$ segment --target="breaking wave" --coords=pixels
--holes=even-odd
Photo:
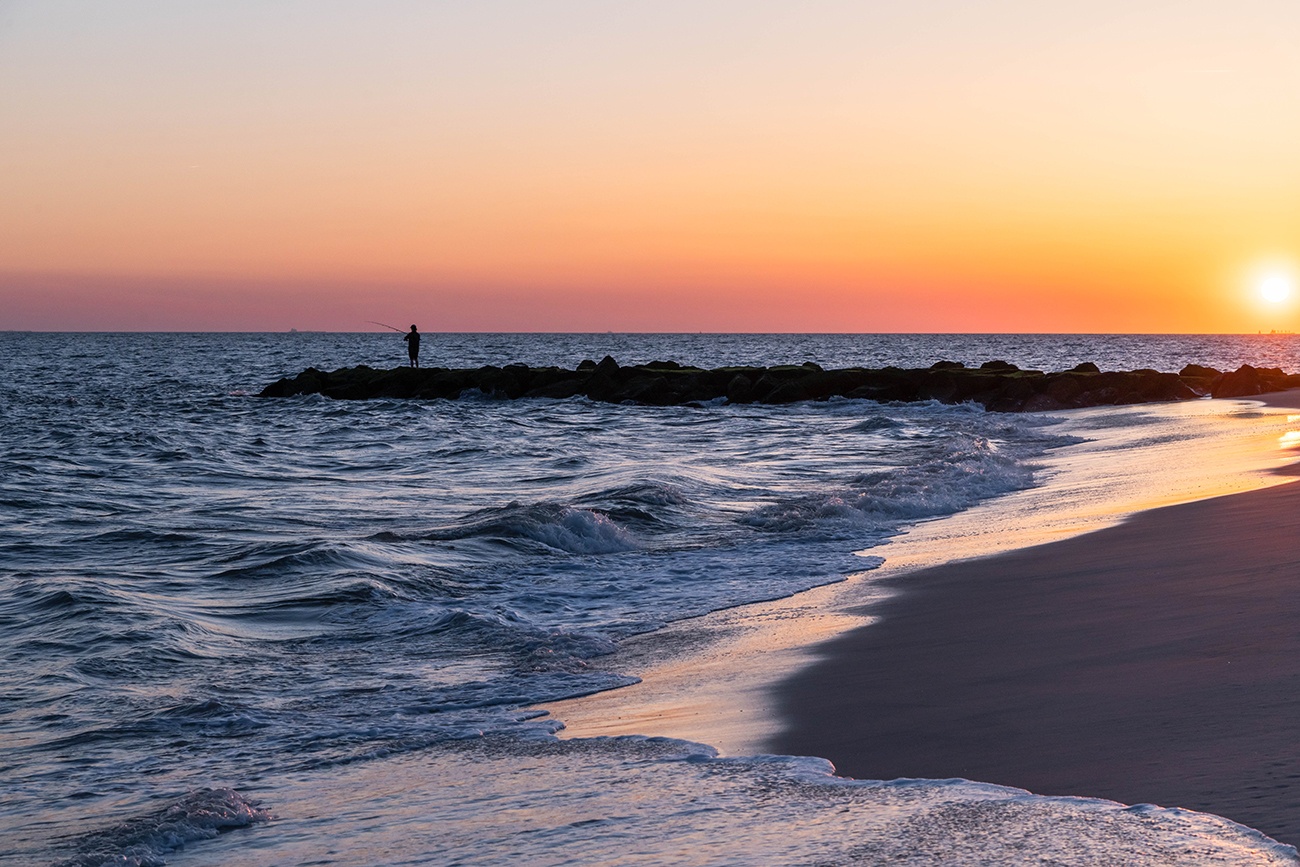
[[[185,848],[188,844],[213,838],[224,832],[266,821],[270,818],[270,814],[231,788],[197,790],[156,812],[128,820],[106,829],[89,833],[73,842],[76,856],[58,863],[57,867],[162,867],[166,864],[165,855]]]

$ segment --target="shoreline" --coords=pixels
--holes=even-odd
[[[815,663],[781,683],[776,700],[785,728],[766,743],[770,751],[828,757],[842,775],[871,779],[959,777],[1028,789],[1038,794],[1083,796],[1212,812],[1292,844],[1300,842],[1300,762],[1291,757],[1300,732],[1300,551],[1295,543],[1300,486],[1293,483],[1142,511],[1117,526],[992,557],[946,564],[890,578],[885,582],[895,593],[869,607],[875,621],[819,646]],[[1295,406],[1294,392],[1271,401],[1274,406]]]
[[[769,742],[773,752],[828,757],[842,775],[870,779],[963,777],[1053,795],[1076,795],[1213,812],[1289,843],[1300,843],[1300,762],[1291,757],[1300,734],[1300,553],[1294,542],[1295,518],[1300,512],[1300,485],[1292,484],[1159,509],[1095,533],[981,560],[936,567],[898,579],[904,591],[872,607],[878,621],[837,638],[819,648],[820,660],[782,685],[777,699],[787,727]]]
[[[887,557],[885,566],[777,601],[746,605],[671,624],[661,630],[629,640],[602,665],[643,678],[635,685],[542,706],[565,725],[561,738],[638,734],[665,736],[709,743],[726,756],[775,752],[829,757],[844,773],[852,773],[822,733],[806,731],[799,747],[785,746],[789,720],[784,705],[791,689],[851,635],[869,633],[911,576],[956,560],[954,567],[1061,538],[1076,540],[1145,510],[1286,483],[1283,464],[1295,456],[1277,451],[1277,424],[1255,435],[1242,428],[1209,445],[1206,455],[1212,466],[1188,469],[1159,492],[1126,492],[1123,506],[1100,510],[1077,503],[1069,520],[1053,520],[1047,507],[1060,497],[1059,489],[1050,485],[999,498],[957,515],[921,524],[883,546],[862,553]],[[1300,390],[1225,405],[1245,419],[1276,408],[1300,406]],[[1161,413],[1194,413],[1200,411],[1195,403],[1161,407]]]

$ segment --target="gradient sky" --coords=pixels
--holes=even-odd
[[[0,0],[0,330],[368,330],[367,319],[436,330],[1232,332],[1300,328],[1300,304],[1261,302],[1254,286],[1265,270],[1290,274],[1300,243],[1300,9],[1297,0],[1198,2],[992,0],[656,2],[452,2]]]

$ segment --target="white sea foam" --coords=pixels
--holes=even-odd
[[[776,531],[798,531],[818,524],[823,531],[837,524],[888,535],[908,522],[955,513],[987,498],[1032,486],[1036,466],[1025,462],[1023,456],[1035,450],[1022,441],[1003,448],[985,436],[955,435],[943,444],[942,451],[915,464],[858,474],[847,480],[849,485],[781,499],[753,510],[741,520],[754,527]]]
[[[215,838],[221,833],[268,820],[271,815],[233,789],[199,789],[162,809],[83,836],[71,845],[78,852],[73,858],[59,862],[59,867],[160,867],[167,863],[165,856],[195,842]]]
[[[609,517],[589,510],[566,507],[541,519],[532,518],[521,527],[521,533],[552,548],[569,553],[586,554],[603,554],[632,550],[638,547],[637,543],[626,530]]]
[[[631,532],[608,515],[592,510],[554,502],[542,502],[527,504],[515,502],[503,507],[486,510],[469,516],[456,525],[426,534],[424,538],[440,540],[479,539],[521,540],[534,542],[557,553],[578,554],[606,554],[634,550],[642,546]]]
[[[961,780],[856,781],[835,777],[825,760],[779,756],[719,759],[709,747],[682,741],[630,737],[559,742],[542,739],[471,738],[429,754],[402,756],[379,765],[356,765],[339,774],[302,776],[276,786],[278,822],[255,840],[220,840],[185,861],[193,867],[212,867],[235,860],[248,867],[319,862],[372,863],[381,850],[384,863],[411,863],[435,851],[441,863],[494,866],[503,859],[535,865],[738,865],[771,864],[1066,865],[1295,865],[1297,851],[1217,816],[1080,798],[1046,798],[1015,789]]]

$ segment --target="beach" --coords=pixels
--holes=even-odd
[[[11,530],[0,540],[6,713],[0,745],[13,802],[0,812],[0,863],[243,865],[395,863],[531,864],[950,863],[1296,864],[1296,851],[1213,814],[1126,806],[1089,797],[1053,798],[983,780],[884,781],[854,768],[828,732],[815,731],[806,750],[772,756],[778,738],[804,731],[782,712],[782,696],[857,627],[874,628],[911,594],[909,576],[1086,534],[1163,506],[1284,484],[1295,420],[1254,400],[1195,400],[1045,414],[988,412],[975,405],[838,400],[777,405],[643,407],[588,400],[393,400],[255,399],[258,384],[309,365],[389,364],[394,343],[381,334],[78,335],[76,354],[50,335],[8,335],[0,343],[5,379],[0,507]],[[631,364],[665,357],[706,365],[807,358],[827,368],[888,359],[914,366],[954,350],[952,336],[488,335],[439,336],[439,353],[458,369],[521,361],[569,368],[607,353]],[[1092,357],[1120,370],[1196,358],[1226,368],[1286,350],[1277,363],[1300,369],[1300,345],[1260,338],[1090,337],[1063,348],[1058,337],[974,336],[957,341],[967,364],[999,356],[1033,369],[1066,369]],[[958,594],[952,609],[976,610]]]
[[[868,779],[961,777],[1023,788],[1046,795],[1079,795],[1208,811],[1258,829],[1283,842],[1300,843],[1300,764],[1294,753],[1300,734],[1300,554],[1295,542],[1300,485],[1290,484],[1155,509],[1093,533],[985,558],[942,565],[886,580],[894,593],[868,609],[875,621],[819,646],[818,661],[785,681],[776,692],[785,729],[768,743],[771,752],[827,756],[842,775]],[[1272,402],[1294,405],[1292,392]]]

